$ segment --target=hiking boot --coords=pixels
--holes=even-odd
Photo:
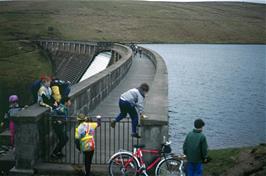
[[[93,172],[88,173],[87,174],[85,170],[85,174],[84,172],[83,176],[95,176],[95,174],[91,173]]]
[[[54,153],[52,153],[51,156],[52,159],[58,159],[58,156]]]
[[[60,158],[64,157],[65,156],[62,152],[58,152],[57,154],[56,152],[56,156]]]
[[[112,123],[110,124],[112,128],[115,128],[116,124],[116,121],[114,120],[110,122]]]
[[[85,176],[96,176],[92,173],[88,174],[85,174]]]
[[[62,152],[54,153],[54,151],[51,155],[52,158],[57,159],[64,157],[64,154],[60,153]]]
[[[141,138],[141,137],[138,133],[134,133],[132,134],[131,135],[131,136],[137,138]]]

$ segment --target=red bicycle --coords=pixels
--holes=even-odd
[[[121,150],[113,155],[109,161],[109,175],[112,176],[136,176],[141,175],[148,176],[147,171],[148,171],[155,167],[155,176],[185,176],[184,168],[184,162],[182,157],[178,156],[174,156],[171,152],[170,142],[166,142],[166,143],[162,145],[161,150],[149,150],[143,149],[146,145],[134,145],[134,149],[133,153],[127,151]],[[156,158],[147,167],[143,158],[143,153],[149,153]]]

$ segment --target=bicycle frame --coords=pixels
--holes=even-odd
[[[127,160],[125,164],[123,164],[127,167],[134,159],[137,163],[138,167],[140,167],[140,164],[138,159],[136,158],[138,157],[133,156],[133,154],[132,153],[128,151],[123,150],[121,151],[120,151],[112,156],[108,162],[109,164],[111,160],[117,156],[119,156],[123,154],[125,154],[129,156],[131,156],[131,158]]]
[[[161,160],[161,154],[160,150],[149,150],[140,148],[136,149],[138,150],[134,149],[133,156],[137,158],[138,159],[140,163],[140,167],[138,171],[139,174],[141,174],[144,170],[147,171],[151,170],[154,166],[155,167]],[[143,159],[143,153],[150,153],[151,155],[156,156],[156,160],[155,158],[152,163],[147,166],[147,167],[146,169],[146,164]]]
[[[130,151],[120,150],[120,151],[116,153],[110,158],[109,163],[114,162],[119,164],[120,162],[123,166],[119,168],[122,174],[125,174],[128,170],[133,169],[135,173],[139,175],[143,175],[148,176],[147,171],[149,171],[153,168],[155,167],[155,174],[157,174],[158,170],[159,169],[161,164],[166,160],[170,159],[179,160],[180,164],[178,168],[180,175],[184,176],[183,167],[184,163],[182,158],[178,159],[176,159],[173,153],[161,153],[161,150],[156,150],[154,149],[150,150],[139,148],[134,148],[134,149],[133,153],[129,152]],[[146,168],[146,164],[143,158],[143,153],[149,153],[153,156],[155,156],[155,159]],[[129,157],[125,159],[123,159],[122,155],[126,155]],[[136,163],[135,168],[134,166],[134,162]],[[115,159],[116,157],[116,160],[112,160]]]

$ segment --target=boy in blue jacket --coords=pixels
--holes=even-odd
[[[132,132],[131,136],[133,137],[140,138],[139,134],[137,132],[137,128],[139,116],[143,116],[144,107],[143,103],[144,104],[145,95],[147,94],[149,90],[149,85],[146,83],[142,83],[138,88],[134,88],[127,91],[120,96],[119,103],[120,113],[116,118],[116,119],[111,122],[111,127],[114,128],[116,123],[120,121],[128,115],[126,114],[129,114],[131,118],[132,122]]]

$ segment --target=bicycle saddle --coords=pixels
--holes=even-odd
[[[136,144],[132,146],[135,148],[144,148],[146,146],[143,144]]]

